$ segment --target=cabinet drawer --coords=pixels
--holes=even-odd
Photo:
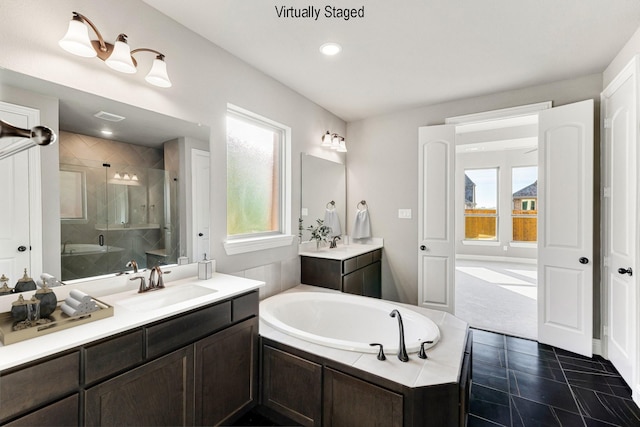
[[[85,384],[88,384],[124,370],[143,362],[143,329],[138,329],[136,331],[101,342],[84,349],[85,365]]]
[[[79,407],[79,397],[77,393],[69,397],[40,409],[7,424],[4,426],[11,427],[26,427],[54,425],[59,427],[68,426],[70,427],[79,425],[78,417]]]
[[[373,261],[373,252],[368,252],[357,257],[357,268],[362,268],[372,263]]]
[[[381,260],[382,253],[382,249],[378,249],[372,252],[372,262],[375,262]]]
[[[156,325],[145,328],[147,347],[147,358],[151,358],[186,345],[231,323],[231,301],[227,301],[222,303],[196,311],[168,320]]]
[[[251,317],[257,315],[258,311],[259,301],[259,296],[257,290],[248,294],[235,298],[232,302],[232,321],[234,322]]]
[[[343,261],[343,275],[349,274],[350,273],[354,271],[358,268],[357,261],[357,257],[354,257]]]
[[[79,352],[75,351],[69,354],[45,361],[8,373],[0,374],[0,394],[2,401],[0,408],[0,422],[14,415],[26,412],[30,409],[54,400],[75,391],[79,387],[80,359]]]

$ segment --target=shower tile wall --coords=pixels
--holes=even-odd
[[[104,178],[113,176],[118,169],[131,170],[164,169],[164,159],[163,150],[61,131],[59,137],[60,164],[86,172],[86,189],[87,221],[61,221],[61,242],[98,244],[100,234],[105,235],[105,245],[123,249],[114,252],[88,255],[62,255],[62,276],[63,280],[90,276],[123,270],[127,262],[134,259],[142,266],[146,265],[148,251],[156,249],[165,249],[164,235],[163,231],[164,215],[163,199],[164,195],[164,181],[157,171],[149,171],[148,176],[141,177],[150,188],[148,199],[137,206],[131,206],[130,222],[143,221],[144,215],[140,210],[148,209],[146,222],[160,224],[159,228],[149,229],[97,230],[96,225],[99,220],[98,210],[100,191],[104,192]],[[111,164],[107,175],[103,163]]]

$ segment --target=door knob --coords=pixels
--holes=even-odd
[[[203,233],[198,233],[199,238],[200,237],[203,237]]]
[[[27,246],[22,246],[22,245],[20,246],[16,249],[20,252],[25,252],[27,248],[25,247]]]
[[[421,251],[426,251],[427,249],[428,248],[424,245],[421,245],[420,248]]]
[[[580,259],[579,257],[579,262],[582,264],[587,264],[589,263],[589,259],[585,257],[581,257]]]
[[[627,275],[632,276],[632,268],[630,267],[626,269],[624,268],[619,268],[618,271],[619,274],[629,274]]]

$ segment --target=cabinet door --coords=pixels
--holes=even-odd
[[[381,298],[381,262],[377,261],[369,265],[363,269],[363,278],[362,295],[377,298]]]
[[[263,404],[277,412],[282,414],[306,427],[321,426],[322,391],[322,366],[268,346],[263,346]]]
[[[363,291],[363,286],[364,268],[348,274],[343,277],[343,284],[342,291],[346,293],[354,294],[358,295],[362,295]]]
[[[355,427],[359,426],[376,427],[403,427],[403,396],[348,375],[342,373],[329,368],[325,368],[324,385],[324,403],[323,426],[338,427]]]
[[[195,421],[196,425],[218,425],[251,404],[256,399],[257,387],[257,366],[258,320],[254,317],[195,343],[195,362],[196,412]]]
[[[85,393],[85,423],[89,426],[138,426],[143,425],[166,426],[193,425],[193,345],[174,352],[89,389]]]

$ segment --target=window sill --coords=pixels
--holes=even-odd
[[[500,242],[496,241],[476,240],[462,240],[462,244],[464,245],[473,246],[493,246],[495,247],[500,246]]]
[[[287,246],[291,246],[296,236],[292,235],[275,235],[277,236],[260,237],[256,238],[236,239],[227,240],[223,242],[224,247],[227,255],[233,255],[258,251]]]
[[[510,247],[527,248],[533,248],[533,249],[537,248],[537,242],[517,242],[511,241],[513,242],[509,242]]]

